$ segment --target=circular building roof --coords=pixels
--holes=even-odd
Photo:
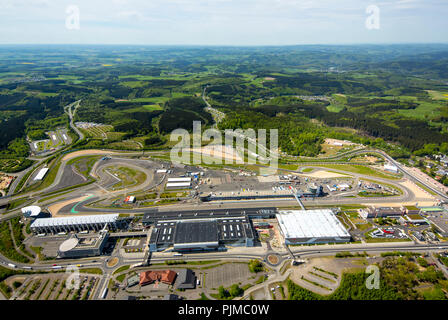
[[[25,216],[29,217],[38,216],[41,212],[41,208],[38,206],[30,206],[22,208],[22,212]]]
[[[59,251],[61,252],[65,252],[69,251],[73,249],[78,245],[79,241],[77,238],[73,237],[63,242],[59,247]]]

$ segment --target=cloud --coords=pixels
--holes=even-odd
[[[448,26],[448,1],[444,0],[250,0],[0,0],[0,42],[41,42],[130,43],[135,42],[153,44],[163,43],[222,44],[283,44],[306,43],[336,43],[381,41],[385,42],[422,41],[447,42],[446,30]],[[370,32],[365,29],[366,7],[374,3],[380,8],[383,30]],[[80,12],[81,30],[68,33],[65,29],[66,7],[73,4],[78,5]],[[413,39],[414,34],[422,37]]]

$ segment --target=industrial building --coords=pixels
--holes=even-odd
[[[410,215],[413,214],[418,214],[416,215],[420,214],[421,210],[418,207],[414,206],[403,206],[402,208],[404,212],[404,214]]]
[[[93,236],[91,235],[84,235],[80,236],[74,235],[65,241],[59,246],[58,253],[58,258],[81,258],[88,257],[97,256],[101,255],[109,237],[109,233],[107,230],[103,230],[98,234]]]
[[[94,215],[70,217],[52,218],[47,218],[37,219],[32,222],[30,226],[31,231],[38,234],[43,233],[51,233],[70,232],[72,231],[77,232],[89,230],[95,231],[99,231],[106,227],[113,230],[119,228],[118,214],[107,214],[103,215]]]
[[[428,214],[440,213],[444,212],[444,209],[441,207],[436,206],[432,206],[430,207],[420,207],[421,212]]]
[[[421,216],[417,214],[405,214],[405,215],[400,217],[400,223],[408,225],[409,224],[420,225],[424,224],[428,224],[428,221]]]
[[[405,209],[402,207],[368,207],[370,208],[360,209],[359,208],[358,212],[361,217],[365,219],[372,218],[396,217],[400,217],[401,216],[405,213]]]
[[[158,251],[173,246],[175,251],[193,251],[216,250],[222,245],[245,246],[249,247],[254,245],[254,233],[250,222],[248,216],[230,216],[228,217],[200,218],[168,220],[161,220],[156,223],[152,231],[150,239],[150,251]]]
[[[176,284],[176,289],[195,289],[196,285],[196,277],[194,272],[190,269],[181,269],[178,273]]]
[[[166,189],[174,190],[179,189],[187,189],[191,188],[191,182],[168,182],[165,186]]]
[[[139,275],[135,274],[137,275],[130,276],[127,280],[127,288],[133,287],[134,286],[138,284],[139,284],[140,280],[140,279]]]
[[[276,215],[280,228],[281,232],[285,239],[286,245],[293,244],[331,243],[338,242],[348,242],[352,239],[350,235],[343,225],[337,218],[331,209],[320,209],[318,210],[289,210],[281,211]]]
[[[168,178],[167,182],[170,183],[191,183],[191,177],[183,177],[179,178]]]

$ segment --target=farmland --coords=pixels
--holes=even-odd
[[[87,138],[77,144],[78,148],[102,148],[124,150],[146,150],[170,148],[169,134],[176,128],[192,129],[193,120],[201,121],[203,127],[210,127],[214,121],[201,97],[205,87],[207,101],[226,116],[219,122],[219,129],[251,128],[278,129],[280,149],[290,155],[312,157],[322,153],[325,138],[345,139],[382,149],[397,158],[408,158],[416,154],[421,154],[427,145],[435,144],[438,151],[446,153],[448,137],[448,87],[435,69],[441,65],[434,63],[426,63],[426,72],[434,78],[420,78],[405,70],[397,74],[394,64],[377,71],[374,67],[378,56],[391,62],[397,57],[406,57],[409,51],[424,52],[428,55],[448,48],[434,45],[423,48],[416,45],[405,45],[392,48],[377,46],[368,51],[362,47],[344,48],[333,48],[333,62],[347,68],[345,73],[321,72],[328,68],[328,56],[312,48],[176,48],[158,51],[157,47],[131,51],[118,47],[115,52],[124,54],[119,63],[100,47],[92,46],[87,53],[82,47],[73,49],[81,55],[69,55],[63,48],[49,60],[45,50],[34,53],[24,59],[19,49],[12,57],[7,49],[0,50],[0,61],[7,58],[9,62],[0,73],[0,171],[11,172],[19,171],[32,164],[26,158],[30,153],[27,137],[34,141],[45,138],[45,132],[68,127],[68,118],[63,111],[63,107],[77,100],[82,100],[74,115],[74,122],[89,122],[97,125],[80,129]],[[40,142],[36,144],[38,152],[62,146]],[[353,49],[358,52],[348,61],[343,55]],[[64,67],[68,64],[80,66],[69,70]],[[363,60],[364,55],[370,56],[371,62]],[[286,59],[274,59],[280,54]]]

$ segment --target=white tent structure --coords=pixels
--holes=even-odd
[[[285,244],[298,244],[321,243],[346,242],[350,241],[351,237],[349,233],[335,215],[331,209],[320,209],[318,210],[292,210],[280,211],[276,216],[282,233],[285,239]]]

